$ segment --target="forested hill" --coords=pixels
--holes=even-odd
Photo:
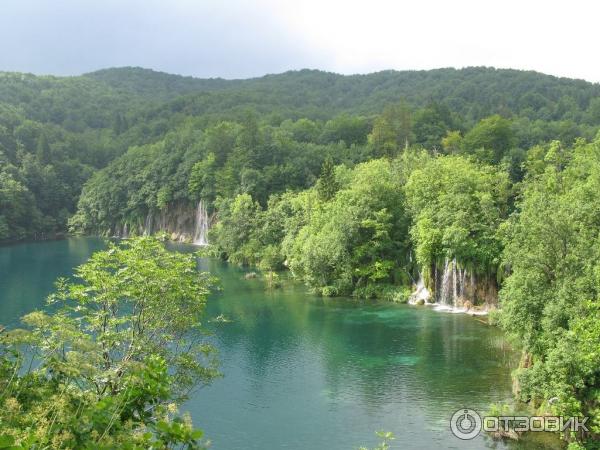
[[[385,105],[404,100],[412,107],[422,107],[432,102],[442,102],[453,112],[472,122],[496,113],[506,116],[519,116],[547,121],[562,120],[594,124],[600,122],[600,101],[590,105],[592,99],[600,96],[600,85],[533,72],[478,67],[462,69],[440,69],[425,71],[386,71],[364,75],[347,76],[315,70],[302,70],[244,80],[202,79],[169,74],[146,69],[127,67],[101,70],[76,77],[35,76],[30,74],[0,72],[0,104],[10,104],[23,112],[28,119],[59,124],[69,130],[80,131],[86,128],[107,128],[114,125],[116,115],[121,114],[133,117],[145,111],[160,111],[167,115],[175,112],[191,114],[224,113],[249,105],[265,112],[325,119],[342,112],[365,114],[379,114]]]
[[[214,78],[204,79],[171,74],[138,67],[115,68],[105,69],[85,74],[84,77],[104,83],[119,92],[136,95],[150,99],[159,100],[169,100],[175,97],[193,93],[204,92],[235,88],[241,84],[243,80],[227,80],[220,78]]]
[[[291,107],[309,108],[313,107],[332,113],[339,112],[378,113],[386,103],[404,100],[414,107],[422,107],[433,101],[445,103],[453,112],[463,115],[467,120],[477,120],[495,113],[524,115],[531,118],[540,118],[546,120],[556,120],[564,118],[564,112],[569,109],[586,109],[590,98],[600,94],[600,86],[580,81],[561,79],[532,72],[478,68],[471,68],[463,70],[445,69],[427,71],[383,72],[366,75],[345,76],[310,70],[273,75],[246,81],[242,86],[247,94],[254,92],[274,102]]]
[[[171,109],[198,115],[208,111],[218,112],[245,105],[269,112],[276,108],[317,118],[326,118],[341,112],[371,114],[380,112],[384,105],[402,100],[414,107],[422,107],[433,101],[445,103],[452,111],[472,122],[493,114],[525,116],[531,119],[588,121],[597,122],[600,118],[600,106],[593,117],[585,117],[591,99],[600,96],[600,85],[580,80],[561,78],[530,71],[473,67],[462,69],[439,69],[424,71],[385,71],[364,75],[342,75],[315,70],[302,70],[244,80],[200,79],[168,74],[140,68],[122,68],[101,70],[84,76],[105,83],[119,92],[138,95],[148,99],[172,99],[178,96],[188,96],[185,100],[179,99],[168,104]]]
[[[429,149],[440,148],[446,133],[453,131],[465,136],[481,120],[496,114],[508,121],[498,123],[511,129],[504,145],[521,150],[556,138],[568,144],[578,137],[593,138],[600,121],[600,86],[583,81],[563,79],[532,72],[486,68],[444,69],[425,71],[386,72],[347,76],[311,70],[302,70],[244,80],[198,79],[137,68],[117,68],[71,77],[37,76],[29,74],[0,72],[0,241],[45,237],[66,230],[66,220],[74,214],[82,186],[89,177],[119,157],[122,165],[136,154],[148,155],[160,148],[167,155],[175,145],[188,152],[188,168],[179,176],[188,176],[190,167],[211,152],[216,155],[216,164],[228,171],[225,191],[233,193],[242,182],[247,190],[252,185],[262,201],[275,191],[309,186],[314,181],[326,153],[337,162],[354,163],[382,155],[382,145],[377,151],[366,143],[378,120],[404,122],[387,130],[409,143]],[[245,137],[244,125],[257,127],[250,147],[244,155],[239,144]],[[156,208],[156,191],[154,187],[136,202],[148,209]],[[127,212],[119,207],[117,221],[142,212],[132,205]],[[153,182],[167,182],[178,165],[172,161],[170,169]],[[249,174],[268,168],[268,179],[251,180]],[[126,185],[117,202],[122,206],[131,201]],[[176,189],[167,197],[162,190],[163,201],[188,195]],[[383,113],[388,105],[397,105],[387,120]],[[480,136],[468,145],[479,145],[486,136]],[[190,141],[199,146],[197,151],[191,149]],[[134,147],[130,156],[121,156]],[[157,144],[151,152],[147,145]],[[157,157],[165,162],[163,153]]]

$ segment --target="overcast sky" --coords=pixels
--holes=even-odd
[[[535,70],[551,74],[600,82],[600,36],[597,23],[600,17],[600,2],[593,0],[367,0],[0,0],[0,70],[62,75],[79,74],[102,68],[120,66],[140,66],[168,72],[204,77],[244,78],[293,69],[314,68],[343,73],[365,73],[387,69],[421,69],[480,65]]]

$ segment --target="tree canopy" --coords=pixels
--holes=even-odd
[[[393,156],[412,143],[434,152],[475,154],[482,162],[509,164],[512,179],[520,182],[525,151],[534,145],[558,139],[568,146],[578,137],[592,139],[600,123],[597,85],[530,72],[476,68],[402,72],[388,71],[358,76],[344,76],[324,72],[304,70],[246,80],[194,79],[137,68],[105,69],[78,77],[56,77],[0,72],[0,173],[5,173],[2,183],[19,183],[19,213],[7,213],[7,206],[0,209],[1,241],[42,238],[66,232],[68,219],[75,213],[83,186],[96,172],[101,171],[86,190],[88,198],[79,205],[78,228],[106,233],[108,216],[120,222],[136,222],[139,215],[171,202],[207,196],[211,202],[219,195],[234,196],[242,191],[249,193],[264,206],[272,193],[308,187],[319,177],[320,167],[327,155],[336,163],[356,164],[375,157]],[[175,169],[176,159],[171,159],[170,168],[157,167],[164,188],[144,187],[140,199],[135,199],[139,178],[128,185],[113,179],[124,159],[164,160],[175,145],[188,154],[182,168]],[[189,190],[172,182],[176,178],[187,184],[192,166],[206,159],[211,152],[215,157],[214,167],[196,166],[195,185]],[[113,183],[125,189],[110,194],[110,199],[89,199],[92,191],[102,198]],[[208,170],[221,171],[214,179],[201,180]],[[212,188],[219,183],[221,193]],[[188,139],[204,141],[197,145]]]

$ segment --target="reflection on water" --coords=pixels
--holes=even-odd
[[[225,377],[201,392],[186,405],[213,440],[215,449],[255,448],[326,449],[350,449],[375,444],[374,431],[382,429],[393,431],[397,437],[392,448],[482,448],[488,446],[483,438],[466,442],[454,438],[449,431],[449,419],[456,409],[465,406],[484,412],[492,402],[508,400],[511,394],[510,366],[516,362],[498,331],[470,317],[399,305],[361,305],[345,300],[324,299],[308,295],[302,287],[290,285],[283,289],[266,292],[260,279],[244,280],[244,270],[205,259],[203,267],[222,278],[223,291],[213,296],[208,309],[209,317],[221,315],[232,319],[232,323],[210,323],[215,342],[221,351],[222,367]],[[507,448],[501,442],[496,448]]]
[[[211,260],[200,260],[201,267],[220,277],[222,290],[210,298],[205,325],[214,333],[210,338],[220,350],[222,378],[197,393],[182,409],[190,411],[196,424],[203,428],[217,450],[254,449],[355,449],[362,445],[375,446],[374,431],[382,429],[392,431],[398,436],[391,448],[414,449],[479,449],[488,447],[507,448],[506,444],[487,441],[482,436],[472,441],[460,441],[449,433],[449,419],[455,410],[465,406],[484,412],[492,402],[509,400],[511,387],[510,372],[514,357],[498,331],[470,317],[399,305],[368,305],[311,296],[300,286],[289,283],[283,289],[266,291],[260,279],[244,280],[244,270]],[[19,316],[42,305],[56,277],[69,275],[74,267],[103,245],[100,240],[90,238],[0,247],[0,323],[14,324]],[[219,316],[227,317],[231,322],[208,321]],[[192,251],[190,247],[174,246],[177,250]],[[546,448],[520,444],[519,448]]]

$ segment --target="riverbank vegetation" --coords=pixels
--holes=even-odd
[[[501,292],[502,313],[501,318],[503,327],[522,342],[524,351],[522,368],[516,374],[520,399],[531,403],[541,411],[564,416],[589,416],[588,427],[592,436],[598,437],[600,433],[600,392],[598,383],[600,336],[598,300],[600,285],[599,246],[600,216],[600,138],[593,143],[577,142],[572,149],[565,149],[558,141],[543,149],[536,149],[536,153],[545,155],[542,160],[528,161],[529,171],[518,205],[518,211],[503,228],[506,243],[503,260],[510,272]]]
[[[57,291],[48,298],[49,312],[31,312],[23,318],[24,328],[5,331],[0,334],[0,448],[22,449],[37,448],[190,448],[203,448],[202,431],[194,429],[188,416],[179,414],[178,407],[192,390],[218,376],[213,348],[203,342],[200,324],[211,281],[208,275],[197,273],[195,256],[166,251],[163,243],[150,237],[110,245],[108,250],[94,254],[89,261],[76,270],[77,281],[58,280]]]

